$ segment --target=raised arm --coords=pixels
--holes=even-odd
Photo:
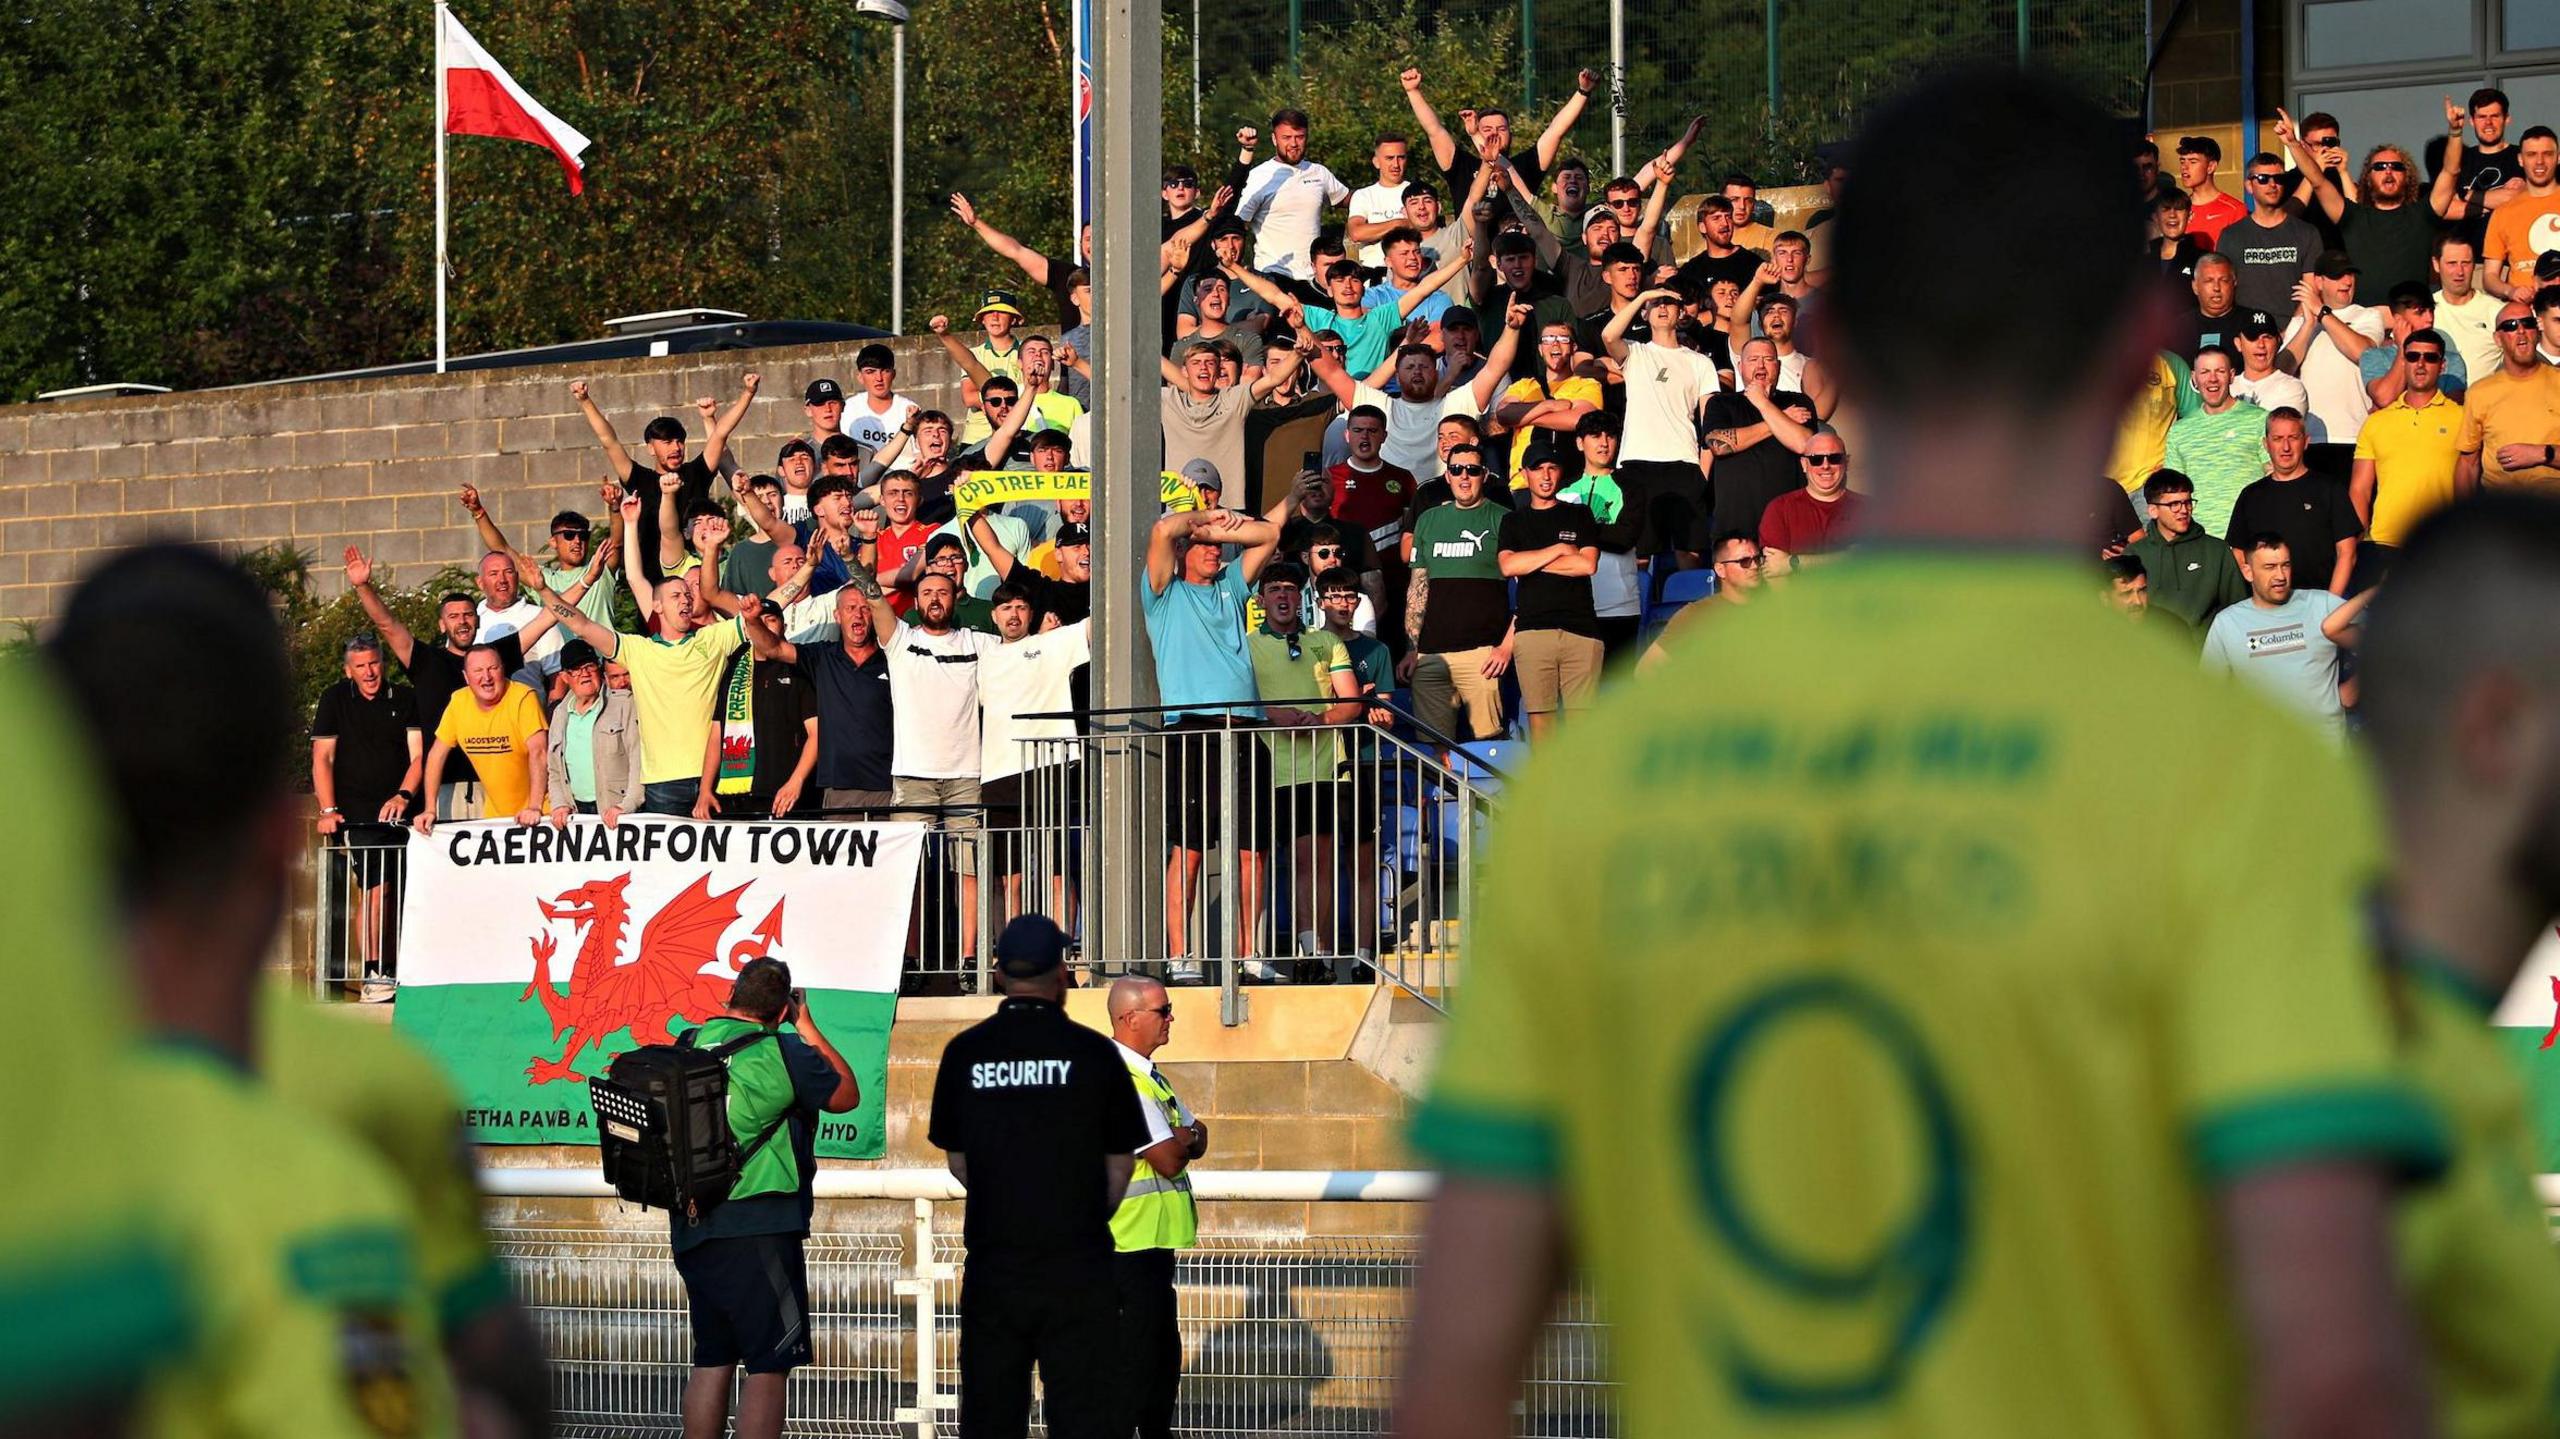
[[[1474,256],[1472,239],[1462,242],[1459,253],[1431,272],[1397,301],[1398,318],[1409,319],[1422,301],[1465,271]]]
[[[584,379],[570,381],[570,392],[602,448],[617,477],[628,476],[634,467],[631,456],[619,440],[610,422],[591,399],[588,384]]]
[[[1471,390],[1478,413],[1483,413],[1507,384],[1510,370],[1517,353],[1525,327],[1533,313],[1533,308],[1525,302],[1514,301],[1506,309],[1503,327],[1471,384]]]
[[[1003,544],[985,511],[975,511],[970,514],[966,522],[969,532],[1000,583],[1009,580],[1019,561],[1015,555]]]
[[[1667,153],[1651,164],[1655,177],[1655,183],[1630,242],[1649,262],[1671,196],[1676,170],[1676,161]]]
[[[992,376],[991,372],[959,338],[951,333],[951,323],[947,315],[935,314],[928,322],[930,331],[934,335],[949,358],[962,369],[974,392],[976,387],[985,384]]]
[[[747,609],[741,616],[741,631],[758,659],[797,665],[801,657],[799,647],[781,633],[778,620],[766,614],[759,605]]]
[[[1643,291],[1618,308],[1604,327],[1601,336],[1604,348],[1611,360],[1623,363],[1631,351],[1625,336],[1639,310],[1656,296],[1676,296],[1677,291],[1658,288]]]
[[[682,482],[677,474],[671,472],[658,475],[659,497],[655,508],[659,558],[662,571],[672,572],[681,566],[688,552],[683,535],[677,497]]]
[[[750,524],[768,541],[777,545],[796,542],[797,534],[793,527],[783,522],[773,507],[766,505],[757,495],[753,486],[748,486],[737,489],[737,496]]]
[[[618,506],[624,543],[620,546],[624,580],[643,616],[654,613],[656,588],[647,577],[641,534],[644,502],[637,493],[626,493]]]
[[[1316,378],[1345,409],[1356,403],[1356,384],[1341,362],[1313,343],[1312,338],[1302,332],[1299,354],[1301,361],[1310,365]]]
[[[1675,166],[1695,143],[1704,126],[1707,116],[1700,114],[1692,118],[1680,138],[1667,147],[1656,160],[1648,161],[1632,178],[1640,185],[1651,185],[1656,165],[1666,162]]]
[[[705,466],[717,471],[727,456],[728,440],[748,412],[760,386],[761,373],[750,371],[743,376],[741,390],[730,406],[715,416],[706,415],[706,433],[701,456]]]
[[[1262,374],[1250,382],[1249,389],[1256,402],[1260,403],[1286,388],[1303,361],[1306,348],[1293,347],[1276,352],[1266,351],[1266,363]],[[1311,348],[1312,339],[1301,333],[1301,339]]]
[[[720,576],[720,553],[729,535],[726,519],[707,522],[696,590],[706,606],[722,615],[734,616],[753,605],[752,599],[740,596],[724,588]]]
[[[1563,141],[1585,110],[1598,80],[1595,72],[1585,67],[1578,72],[1575,92],[1564,101],[1536,142],[1535,152],[1542,170],[1552,167]]]
[[[373,564],[355,545],[349,545],[344,552],[343,562],[347,579],[369,621],[405,670],[411,666],[416,643],[413,633],[388,608],[375,591],[372,582]]]
[[[610,660],[619,654],[620,638],[618,632],[589,618],[573,604],[547,587],[539,565],[529,557],[520,554],[515,557],[519,578],[527,593],[535,597],[547,615],[593,647],[601,659]]]
[[[1418,68],[1408,67],[1401,72],[1399,79],[1406,99],[1417,124],[1427,139],[1435,162],[1445,173],[1457,157],[1457,142],[1443,124],[1423,92],[1423,74]]]
[[[965,194],[955,193],[948,198],[951,211],[993,252],[1015,264],[1035,283],[1046,285],[1050,280],[1048,261],[1035,250],[983,221]]]
[[[2450,133],[2443,163],[2435,176],[2428,195],[2430,208],[2436,215],[2447,220],[2465,219],[2465,206],[2458,193],[2460,158],[2467,136],[2467,111],[2448,95],[2443,100]]]

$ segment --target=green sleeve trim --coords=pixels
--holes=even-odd
[[[1417,1112],[1410,1129],[1411,1146],[1446,1170],[1481,1176],[1527,1180],[1548,1180],[1559,1176],[1561,1144],[1554,1127],[1544,1119],[1494,1112],[1436,1100],[1426,1102]]]
[[[446,1287],[438,1297],[438,1315],[441,1332],[450,1337],[482,1315],[510,1299],[512,1294],[508,1273],[503,1263],[493,1255]]]
[[[2210,1178],[2224,1181],[2274,1165],[2337,1158],[2371,1157],[2396,1161],[2408,1178],[2434,1178],[2451,1160],[2451,1139],[2436,1112],[2408,1091],[2387,1085],[2375,1085],[2283,1095],[2226,1107],[2194,1122],[2191,1139],[2198,1162]]]
[[[48,1261],[37,1270],[0,1274],[0,1409],[21,1410],[49,1402],[123,1387],[132,1376],[183,1355],[194,1326],[176,1273],[156,1252],[137,1247],[133,1252]]]

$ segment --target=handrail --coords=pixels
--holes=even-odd
[[[1323,1170],[1228,1171],[1197,1169],[1188,1172],[1195,1198],[1214,1201],[1367,1202],[1407,1203],[1428,1201],[1436,1186],[1436,1175],[1427,1171]],[[829,1199],[910,1200],[957,1200],[965,1197],[965,1188],[947,1170],[917,1168],[883,1169],[834,1168],[822,1165],[813,1179],[815,1198]],[[477,1171],[481,1191],[488,1196],[539,1198],[616,1198],[616,1192],[594,1168],[485,1166]]]
[[[1100,718],[1136,717],[1221,710],[1231,711],[1274,703],[1294,708],[1322,708],[1341,701],[1341,696],[1325,695],[1285,700],[1260,698],[1250,701],[1204,702],[1175,706],[1123,707],[1020,714],[1014,717],[1019,721],[1057,721],[1082,722]],[[1421,720],[1408,704],[1400,703],[1385,693],[1365,695],[1362,702],[1391,710],[1412,726],[1419,738],[1446,751],[1459,753],[1499,777],[1505,770],[1470,747],[1488,741],[1460,741]],[[1309,730],[1321,728],[1365,729],[1375,734],[1376,728],[1361,722],[1347,722],[1339,726],[1283,726],[1290,729]],[[1253,720],[1240,720],[1231,713],[1225,716],[1227,728],[1242,729],[1266,727]]]

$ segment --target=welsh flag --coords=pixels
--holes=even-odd
[[[787,961],[819,1028],[851,1065],[862,1092],[857,1110],[821,1118],[818,1154],[849,1159],[883,1156],[887,1050],[923,841],[923,825],[819,821],[728,822],[633,815],[610,828],[585,817],[559,829],[500,820],[449,823],[408,839],[395,1022],[442,1059],[464,1094],[466,1126],[478,1144],[595,1144],[587,1081],[629,1048],[663,1042],[723,1012],[737,970],[759,956]]]
[[[2560,937],[2548,931],[2520,968],[2515,980],[2492,1016],[2499,1037],[2521,1066],[2527,1082],[2539,1172],[2560,1175]]]
[[[583,193],[581,157],[592,142],[531,97],[474,39],[449,10],[438,7],[438,53],[447,133],[511,139],[546,147],[560,160],[571,194]]]

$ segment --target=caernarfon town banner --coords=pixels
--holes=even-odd
[[[462,1090],[471,1137],[486,1144],[595,1144],[587,1081],[625,1050],[670,1039],[721,1012],[737,969],[760,955],[786,960],[820,1027],[852,1066],[863,1096],[855,1112],[823,1117],[817,1152],[829,1157],[879,1158],[884,1152],[883,1102],[890,1031],[922,848],[923,826],[910,823],[700,821],[632,815],[611,828],[583,817],[560,829],[498,820],[449,823],[408,839],[396,1023],[440,1057]]]

